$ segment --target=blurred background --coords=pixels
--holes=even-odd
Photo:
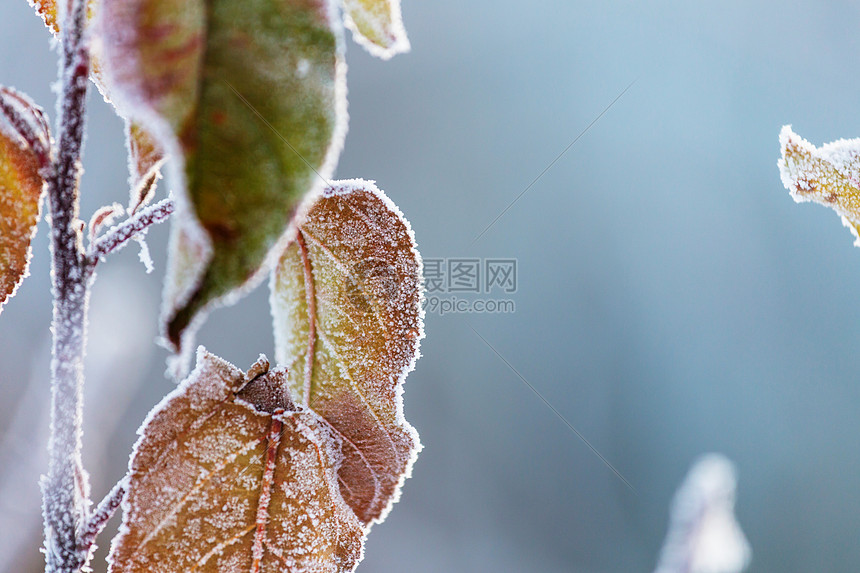
[[[607,2],[478,0],[402,1],[413,52],[382,63],[348,40],[350,130],[336,176],[373,178],[408,215],[425,258],[517,259],[517,292],[482,295],[514,300],[515,313],[428,313],[422,359],[407,380],[405,410],[426,445],[393,513],[371,533],[360,572],[645,572],[653,569],[666,530],[670,498],[697,455],[720,450],[738,464],[738,516],[753,549],[753,573],[860,570],[860,296],[860,252],[835,214],[817,205],[795,205],[778,179],[778,130],[786,123],[815,144],[860,135],[860,4],[848,1]],[[155,345],[167,226],[149,233],[157,271],[147,276],[133,246],[103,265],[92,296],[84,457],[97,500],[123,475],[136,430],[151,407],[174,386],[163,376],[166,353]],[[38,476],[46,466],[50,301],[47,232],[41,224],[30,276],[0,317],[0,571],[41,571]],[[43,25],[24,0],[0,2],[0,82],[24,90],[54,114],[55,57]],[[105,203],[127,200],[127,173],[121,121],[94,95],[85,158],[83,218]],[[212,313],[198,341],[244,369],[273,346],[265,284],[235,306]],[[546,398],[636,489],[632,492],[529,388],[505,361]],[[581,138],[511,206],[512,202],[581,134]],[[585,134],[586,127],[631,86]]]

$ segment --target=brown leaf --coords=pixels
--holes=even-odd
[[[307,201],[294,238],[279,262],[271,283],[277,361],[290,369],[287,378],[295,400],[322,416],[343,439],[344,462],[338,474],[344,498],[363,522],[381,521],[396,498],[420,447],[417,433],[402,415],[402,383],[418,357],[419,340],[423,335],[421,300],[421,263],[410,227],[396,206],[370,182],[356,180],[337,182],[320,195]]]
[[[301,571],[335,573],[352,571],[361,558],[365,530],[340,497],[335,478],[340,457],[337,440],[327,426],[315,413],[295,406],[284,393],[283,371],[267,372],[268,364],[263,358],[246,375],[234,366],[200,348],[195,371],[152,412],[142,427],[130,464],[129,489],[123,504],[123,525],[111,548],[110,571],[129,573]]]
[[[25,96],[9,88],[0,87],[0,309],[15,292],[21,281],[27,276],[31,251],[31,240],[35,233],[40,214],[40,201],[43,190],[44,180],[40,172],[47,159],[47,151],[50,138],[45,120],[40,109]]]

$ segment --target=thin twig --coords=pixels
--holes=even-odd
[[[78,545],[82,550],[89,551],[96,539],[120,505],[127,490],[127,481],[125,478],[117,483],[90,515],[88,520],[79,537]]]
[[[174,200],[168,198],[137,212],[136,214],[110,229],[91,244],[87,253],[87,268],[90,272],[102,257],[119,250],[126,246],[130,241],[144,232],[152,225],[166,221],[175,210]]]
[[[48,199],[51,216],[52,288],[54,303],[52,327],[53,337],[51,416],[51,435],[49,441],[49,470],[41,482],[45,531],[46,573],[78,573],[86,564],[89,552],[79,549],[77,533],[86,518],[88,483],[81,459],[83,384],[83,362],[87,303],[89,290],[83,267],[84,259],[79,221],[79,198],[80,160],[84,130],[90,59],[88,47],[84,39],[87,3],[83,0],[69,0],[62,28],[62,57],[59,74],[61,84],[57,144],[54,163],[47,181]]]

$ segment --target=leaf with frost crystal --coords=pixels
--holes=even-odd
[[[176,174],[184,189],[174,233],[167,292],[174,296],[164,302],[167,340],[177,352],[189,347],[191,336],[205,309],[218,302],[229,302],[260,279],[280,250],[276,249],[301,198],[329,177],[341,148],[346,121],[342,28],[331,0],[187,0],[103,0],[105,69],[120,108],[140,120],[178,161]],[[179,268],[177,253],[192,250],[206,255],[190,268]]]
[[[59,34],[60,26],[59,28],[56,0],[29,0],[30,5],[34,8],[45,24],[55,35]]]
[[[55,36],[59,35],[60,29],[60,19],[58,9],[57,0],[28,0],[29,4],[34,8],[45,24]],[[88,15],[92,16],[97,0],[89,0],[88,5]]]
[[[796,202],[813,201],[830,207],[842,217],[843,224],[851,230],[855,237],[855,245],[860,246],[860,157],[860,139],[845,140],[841,139],[818,148],[794,133],[789,126],[784,126],[780,134],[780,141],[782,156],[778,163],[782,181]]]
[[[311,411],[294,405],[285,390],[282,370],[268,371],[268,363],[263,357],[246,373],[202,349],[198,350],[196,370],[151,413],[139,431],[140,437],[131,458],[128,490],[123,503],[123,524],[111,547],[110,571],[128,573],[168,573],[241,571],[246,572],[302,571],[309,573],[337,573],[353,571],[361,558],[365,529],[342,500],[335,477],[340,455],[336,439],[326,423]]]
[[[278,362],[289,369],[287,379],[294,398],[323,417],[342,438],[344,460],[339,472],[343,497],[364,523],[381,520],[396,498],[420,447],[417,433],[402,415],[402,383],[418,357],[419,340],[423,335],[421,300],[421,263],[410,226],[396,206],[370,182],[355,180],[338,182],[304,204],[294,236],[272,276],[271,299]]]
[[[399,53],[409,52],[410,46],[402,20],[400,4],[400,0],[344,0],[343,5],[346,26],[352,31],[355,41],[364,47],[372,54],[383,59],[387,59]]]
[[[40,206],[44,180],[40,172],[46,159],[30,144],[36,141],[43,151],[48,150],[50,137],[47,125],[41,110],[25,96],[9,88],[0,87],[0,309],[15,293],[19,284],[27,276],[31,254],[31,240],[35,233],[40,214]]]
[[[751,554],[749,546],[743,533],[734,516],[736,473],[733,464],[722,455],[710,454],[701,458],[693,467],[673,500],[668,534],[655,573],[740,573],[748,566]]]

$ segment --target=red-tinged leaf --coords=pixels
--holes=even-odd
[[[421,263],[410,227],[396,206],[372,183],[358,180],[338,182],[319,196],[307,200],[294,237],[278,264],[271,283],[277,361],[289,368],[287,378],[294,398],[326,419],[343,440],[344,461],[339,472],[343,497],[363,522],[381,521],[396,498],[420,447],[417,433],[402,415],[402,385],[407,373],[413,369],[423,331],[421,300]]]
[[[402,20],[400,4],[400,0],[343,0],[343,6],[346,26],[353,32],[353,38],[372,54],[383,59],[388,59],[394,55],[410,51],[410,46]]]
[[[58,35],[60,30],[58,19],[58,8],[56,4],[56,0],[28,0],[31,6],[35,9],[37,13],[42,19],[46,26],[51,30],[54,35]]]
[[[61,26],[59,8],[57,0],[28,0],[28,2],[34,9],[54,36],[58,36],[60,32]],[[91,19],[96,9],[98,0],[88,0],[88,17]]]
[[[332,3],[327,0],[249,0],[245,2],[189,0],[104,0],[101,10],[105,33],[104,56],[110,87],[120,107],[154,134],[174,161],[180,189],[169,273],[171,286],[164,305],[166,340],[175,351],[191,348],[192,326],[215,304],[231,302],[258,282],[274,262],[295,209],[306,193],[321,186],[330,175],[340,151],[346,123],[342,28]],[[205,255],[191,267],[179,267],[181,253],[189,250],[182,242],[189,236],[195,245],[189,248]]]
[[[239,572],[270,572],[291,571],[337,573],[353,571],[361,558],[365,529],[342,500],[335,477],[340,458],[337,441],[327,424],[312,412],[294,405],[286,393],[282,370],[268,371],[268,363],[262,358],[247,374],[200,348],[195,371],[152,412],[140,430],[140,438],[131,459],[128,492],[123,503],[123,525],[111,548],[110,571],[128,573]]]
[[[9,88],[0,87],[0,309],[15,292],[21,281],[27,276],[31,254],[31,240],[36,230],[40,214],[40,206],[44,183],[42,168],[47,164],[50,137],[44,117],[40,109],[25,96]]]

